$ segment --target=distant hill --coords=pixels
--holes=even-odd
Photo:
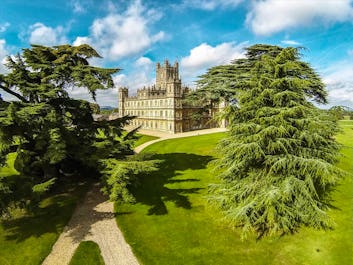
[[[114,107],[110,106],[100,106],[100,109],[103,110],[111,110],[116,109]]]

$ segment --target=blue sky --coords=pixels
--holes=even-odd
[[[311,64],[321,76],[329,92],[329,105],[343,105],[353,107],[353,0],[207,0],[154,1],[142,0],[123,1],[113,0],[53,0],[49,1],[35,0],[2,0],[0,7],[0,62],[4,62],[5,56],[17,53],[31,44],[56,45],[68,43],[74,45],[89,43],[105,58],[92,61],[94,65],[123,68],[114,77],[116,88],[98,93],[98,104],[103,105],[117,106],[117,86],[128,86],[132,94],[137,88],[154,83],[156,62],[168,59],[172,62],[179,60],[182,79],[185,84],[193,86],[197,76],[205,72],[207,68],[221,64],[225,64],[244,55],[244,47],[258,43],[265,43],[283,46],[304,46],[303,59]],[[75,89],[70,92],[74,97],[88,99],[86,89]],[[6,72],[5,66],[0,65],[0,72]]]

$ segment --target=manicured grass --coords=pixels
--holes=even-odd
[[[41,263],[50,252],[53,245],[66,224],[70,218],[76,205],[77,200],[83,196],[87,190],[89,184],[83,180],[78,183],[62,183],[62,189],[53,191],[51,195],[45,198],[40,202],[39,209],[33,214],[27,214],[20,210],[13,211],[13,218],[0,221],[0,264],[3,265],[36,265]],[[11,154],[8,159],[8,166],[0,169],[0,177],[5,176],[14,176],[18,174],[13,167],[13,161],[15,156]],[[66,193],[61,190],[69,191]]]
[[[344,179],[333,195],[335,209],[330,210],[330,214],[337,224],[335,230],[325,231],[319,231],[303,227],[297,234],[274,238],[266,238],[259,240],[252,238],[240,241],[239,230],[230,228],[223,220],[220,211],[207,203],[207,184],[217,182],[211,167],[208,162],[215,157],[214,147],[223,134],[214,134],[163,141],[147,147],[146,151],[157,153],[156,158],[164,160],[159,171],[141,178],[141,185],[133,190],[137,200],[136,205],[128,205],[116,206],[118,226],[122,229],[126,239],[142,264],[166,264],[170,265],[177,264],[285,264],[292,265],[296,264],[331,265],[352,264],[352,179],[348,177]],[[336,137],[345,146],[342,150],[343,156],[339,164],[341,168],[352,173],[353,123],[345,123],[344,132]]]
[[[139,137],[138,141],[137,139],[134,145],[134,147],[136,147],[143,144],[143,143],[154,140],[160,138],[158,137],[148,135],[138,134],[137,134],[135,135],[139,136]]]
[[[84,241],[79,244],[79,245],[74,254],[71,260],[70,265],[103,265],[105,264],[100,251],[99,247],[95,242],[91,241]]]

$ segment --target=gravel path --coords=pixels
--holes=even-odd
[[[71,219],[54,245],[51,252],[46,258],[42,264],[45,265],[68,265],[74,253],[80,242],[90,240],[96,242],[99,246],[101,253],[106,265],[137,265],[139,264],[130,247],[125,240],[122,233],[116,223],[114,213],[114,204],[108,200],[109,199],[100,192],[99,184],[95,184],[87,194],[83,202],[78,205]],[[153,143],[169,139],[193,136],[225,131],[225,128],[216,128],[176,134],[171,134],[145,130],[140,130],[139,133],[161,137],[161,138],[145,143],[135,149],[136,154]]]
[[[69,264],[75,250],[81,241],[85,241],[90,240],[95,242],[100,246],[101,253],[106,265],[137,265],[139,264],[136,258],[133,254],[130,247],[126,242],[121,232],[116,223],[114,213],[113,203],[107,200],[108,198],[102,194],[97,183],[87,194],[82,204],[78,205],[70,221],[54,245],[52,251],[43,262],[43,265],[65,265]]]

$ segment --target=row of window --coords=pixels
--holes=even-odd
[[[144,129],[151,129],[168,130],[172,130],[172,124],[169,124],[169,127],[166,122],[148,121],[134,120],[130,123],[135,126],[141,126],[141,124]]]
[[[173,106],[173,99],[160,99],[156,100],[145,100],[131,101],[127,101],[125,104],[126,107],[135,107],[133,108],[140,107],[162,107]],[[181,107],[181,103],[180,101],[176,101],[175,104],[177,107]]]
[[[143,107],[162,106],[167,106],[167,104],[172,105],[172,98],[171,100],[170,98],[168,103],[168,99],[161,99],[157,100],[153,100],[137,101],[127,101],[126,104],[127,107]]]
[[[153,118],[157,117],[161,118],[172,118],[174,117],[173,114],[174,112],[171,110],[159,110],[161,111],[154,110],[156,111],[148,110],[145,111],[141,110],[126,110],[125,114],[128,115],[142,117],[146,117]],[[181,118],[181,113],[175,111],[175,117],[179,118]]]

